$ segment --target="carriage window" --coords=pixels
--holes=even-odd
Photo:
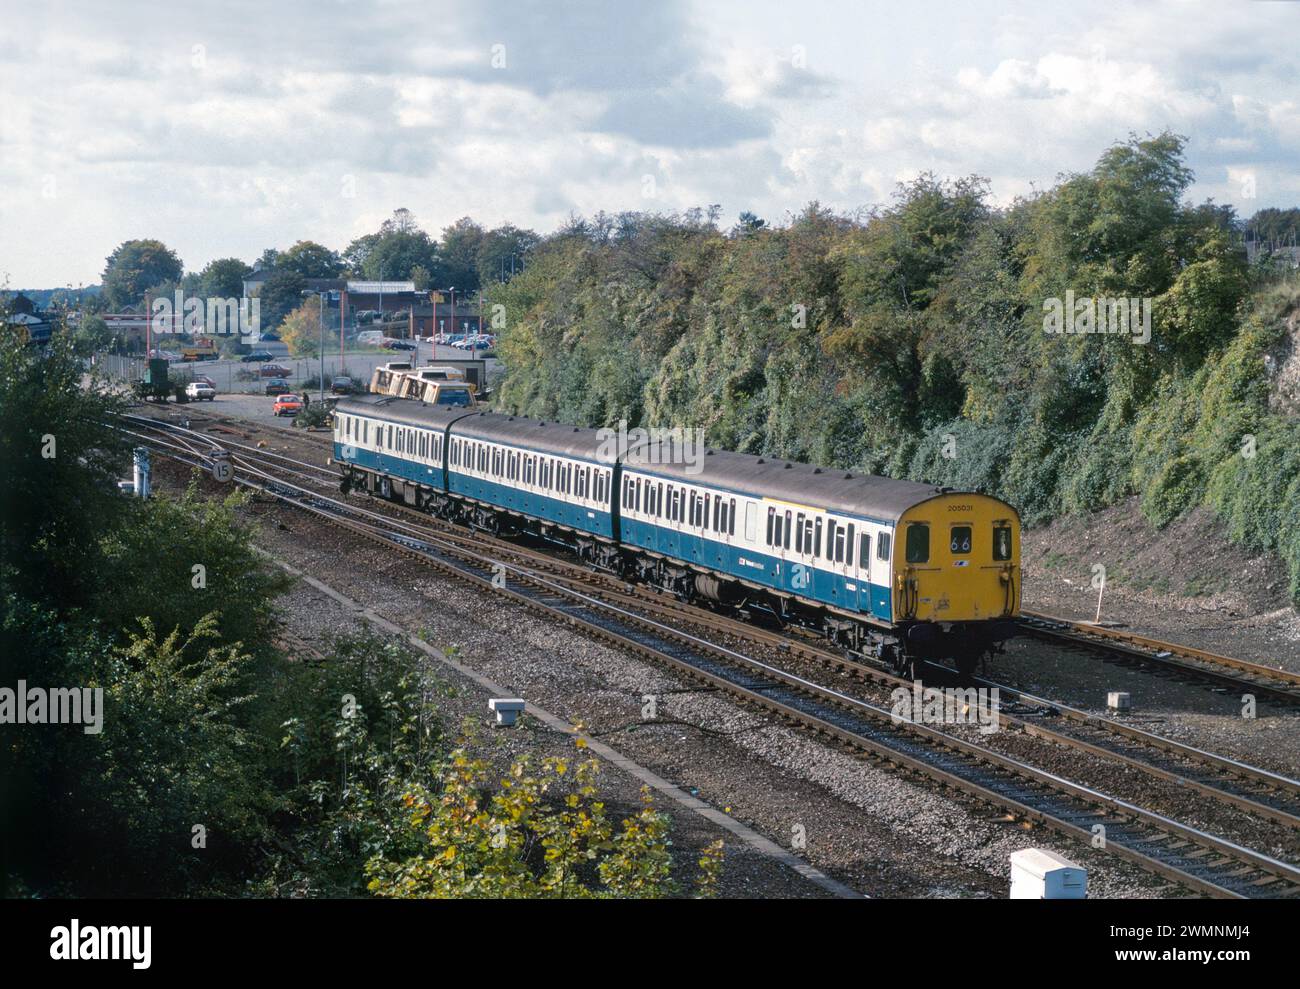
[[[832,519],[828,519],[827,524],[826,551],[826,560],[834,560],[834,545],[837,529],[837,523]]]
[[[731,536],[735,534],[735,498],[730,500],[727,516],[727,522],[728,532]]]
[[[993,528],[993,559],[997,561],[1009,561],[1011,557],[1012,542],[1010,525],[995,524]]]
[[[784,521],[784,534],[783,547],[789,550],[791,543],[792,513],[786,510]]]
[[[805,517],[803,513],[799,513],[797,517],[796,527],[795,546],[796,552],[802,554],[804,551],[804,535]]]
[[[720,498],[713,502],[712,515],[712,527],[715,532],[720,530],[720,525],[722,502]]]
[[[813,554],[814,557],[821,555],[822,533],[823,522],[820,517],[815,520]]]
[[[871,538],[869,534],[864,532],[860,537],[859,565],[861,569],[866,570],[869,568],[870,560],[870,544]]]
[[[905,555],[907,563],[924,563],[929,561],[929,541],[930,533],[928,523],[913,523],[908,526]]]
[[[768,545],[772,545],[773,541],[775,517],[775,509],[769,506],[768,510],[766,540]]]
[[[854,539],[854,525],[850,523],[847,529],[845,563],[851,566],[853,563]]]
[[[773,544],[777,549],[781,548],[782,540],[782,531],[783,521],[782,516],[774,511],[774,539]]]
[[[635,488],[635,508],[639,511],[641,510],[642,502],[642,479],[637,477]]]
[[[844,558],[845,542],[845,532],[843,528],[836,528],[834,535],[834,552],[833,557],[834,561],[838,563],[843,562]],[[828,552],[830,549],[830,541],[828,538]]]
[[[964,555],[971,553],[972,539],[972,531],[970,526],[955,526],[951,528],[950,541],[950,552],[955,555]]]
[[[877,559],[884,561],[888,561],[890,557],[891,541],[891,535],[888,533],[881,533],[877,541]]]

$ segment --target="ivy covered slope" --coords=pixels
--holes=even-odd
[[[1183,138],[1167,134],[1112,146],[1088,173],[1064,177],[1051,191],[993,209],[984,179],[942,182],[928,175],[900,188],[893,207],[850,219],[813,205],[778,230],[747,214],[735,229],[721,234],[698,213],[670,217],[636,214],[574,222],[538,247],[528,270],[489,297],[505,307],[501,354],[508,368],[498,403],[522,413],[587,425],[700,426],[716,446],[983,490],[1010,500],[1030,523],[1095,509],[1136,493],[1147,518],[1161,526],[1200,504],[1210,504],[1249,548],[1278,551],[1289,565],[1292,596],[1300,599],[1300,415],[1281,384],[1296,371],[1295,308],[1300,282],[1270,266],[1248,267],[1238,219],[1230,207],[1187,204]],[[1072,297],[1150,299],[1151,337],[1046,332],[1045,305]]]

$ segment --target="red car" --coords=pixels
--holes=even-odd
[[[298,395],[292,394],[282,394],[276,398],[273,407],[273,412],[276,416],[289,415],[295,415],[303,409],[304,405],[302,400]]]

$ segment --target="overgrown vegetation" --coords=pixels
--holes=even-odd
[[[1161,526],[1200,504],[1210,504],[1249,547],[1281,552],[1290,569],[1292,595],[1300,597],[1300,423],[1270,405],[1265,355],[1280,344],[1300,289],[1296,275],[1246,263],[1241,224],[1228,207],[1182,202],[1191,180],[1180,136],[1165,134],[1115,145],[1086,173],[1068,176],[1047,192],[996,210],[981,178],[946,183],[928,174],[900,188],[891,207],[850,219],[812,205],[786,227],[773,228],[754,218],[723,234],[700,211],[674,216],[631,214],[575,221],[531,251],[529,269],[488,296],[506,309],[499,351],[509,371],[497,392],[499,406],[543,418],[589,425],[694,425],[720,447],[989,491],[1007,499],[1031,522],[1095,509],[1136,494],[1148,519]],[[1151,338],[1143,345],[1126,336],[1045,333],[1045,302],[1075,298],[1151,299]]]
[[[665,895],[673,892],[667,818],[647,806],[614,830],[595,790],[595,767],[548,760],[538,775],[521,762],[499,784],[488,770],[492,746],[462,732],[448,738],[443,706],[450,693],[413,651],[371,636],[341,640],[326,656],[294,653],[280,640],[276,599],[290,582],[256,555],[238,517],[241,495],[214,503],[191,491],[179,500],[123,498],[114,485],[129,467],[129,439],[108,426],[119,400],[94,387],[84,389],[71,337],[59,334],[46,354],[8,337],[0,342],[0,598],[0,687],[102,689],[101,731],[86,733],[81,724],[4,724],[0,761],[0,880],[8,895],[520,896]],[[508,813],[504,846],[493,824],[486,850],[466,845],[457,816],[478,806]],[[709,892],[717,870],[716,850],[705,857],[701,893]]]

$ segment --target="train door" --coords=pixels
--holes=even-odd
[[[873,562],[875,547],[872,535],[864,525],[858,533],[854,567],[855,576],[853,580],[856,586],[857,596],[857,610],[868,613],[873,610],[872,589]]]
[[[903,535],[903,548],[904,557],[901,567],[902,574],[896,608],[899,618],[915,618],[923,620],[935,620],[937,614],[949,609],[949,602],[945,594],[940,570],[935,559],[935,549],[932,545],[931,526],[928,520],[907,521]]]
[[[832,573],[831,598],[835,604],[848,608],[855,608],[857,604],[856,555],[854,544],[857,538],[858,525],[833,518],[828,520],[827,539],[825,550],[827,567]],[[850,589],[849,585],[854,585],[854,589]]]

